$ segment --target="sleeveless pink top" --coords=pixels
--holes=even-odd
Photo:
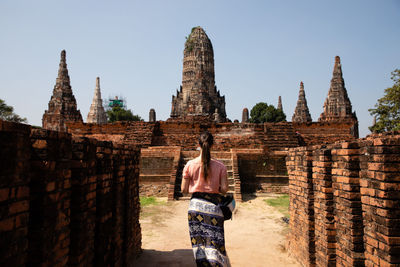
[[[220,193],[219,189],[221,184],[221,179],[227,177],[227,169],[224,164],[212,158],[210,162],[209,175],[206,182],[200,175],[202,171],[200,157],[194,159],[189,161],[184,167],[182,177],[185,179],[190,179],[189,184],[189,193],[199,192],[216,193]]]

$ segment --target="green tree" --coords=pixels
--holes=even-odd
[[[5,101],[1,99],[0,100],[0,119],[3,120],[21,123],[23,122],[27,122],[27,120],[26,118],[22,118],[18,115],[14,113],[14,108],[11,106],[6,105]]]
[[[281,110],[280,109],[276,109],[273,105],[268,105],[268,104],[264,102],[260,102],[255,105],[251,110],[250,115],[250,122],[254,123],[275,122],[286,121],[286,117],[285,113]]]
[[[130,109],[126,109],[118,106],[116,106],[111,109],[107,111],[108,119],[109,122],[122,121],[142,121],[142,119],[141,117],[137,115],[133,115],[132,111]]]
[[[385,89],[383,98],[378,99],[377,105],[375,103],[375,108],[369,109],[370,114],[375,117],[376,121],[375,125],[368,128],[373,132],[378,132],[393,131],[400,130],[400,70],[396,69],[391,73],[392,77],[390,78],[394,81],[394,85],[392,87]]]

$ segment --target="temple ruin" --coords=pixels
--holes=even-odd
[[[66,61],[66,54],[65,50],[62,50],[58,73],[58,74],[51,98],[48,104],[48,108],[45,112],[42,119],[42,124],[43,128],[58,131],[67,131],[66,124],[68,122],[83,122],[81,113],[77,108],[77,104],[71,88]]]
[[[336,55],[335,62],[333,72],[333,78],[332,76],[329,92],[324,104],[323,111],[320,116],[319,121],[337,121],[350,120],[357,121],[356,113],[352,111],[352,106],[350,101],[346,90],[341,66],[340,57]]]
[[[300,81],[300,86],[299,95],[296,107],[294,113],[292,117],[292,122],[301,123],[313,122],[312,121],[311,116],[307,105],[307,101],[305,95],[304,87],[304,83]]]
[[[88,114],[87,119],[87,123],[103,124],[107,123],[107,116],[103,106],[103,101],[101,97],[100,84],[100,79],[98,76],[96,79],[96,84],[95,91],[92,104],[91,104],[89,113]]]
[[[214,59],[213,47],[211,42],[204,30],[200,27],[195,27],[192,30],[185,43],[183,63],[182,80],[182,84],[179,91],[172,98],[171,118],[187,120],[199,117],[211,118],[218,122],[222,122],[226,121],[225,103],[225,97],[220,95],[215,84]]]
[[[228,121],[225,111],[225,98],[215,89],[214,64],[212,44],[202,28],[195,27],[187,39],[184,52],[182,86],[172,101],[171,119],[157,122],[154,108],[149,111],[149,121],[105,123],[84,123],[71,89],[65,55],[62,50],[58,75],[49,106],[43,116],[43,129],[0,120],[0,177],[0,200],[2,211],[0,218],[0,245],[4,250],[0,262],[0,266],[125,266],[141,252],[141,230],[139,222],[140,195],[167,196],[168,200],[181,199],[180,186],[183,168],[187,161],[197,156],[198,135],[206,129],[214,135],[213,157],[224,163],[228,171],[229,189],[239,203],[243,194],[273,192],[290,194],[290,230],[287,249],[303,266],[399,266],[399,204],[400,136],[398,132],[372,135],[358,140],[358,123],[346,91],[339,57],[335,58],[333,76],[323,112],[317,122],[311,120],[304,91],[304,83],[300,84],[299,99],[291,122],[249,124],[249,111],[246,107],[242,113],[242,123]],[[98,78],[90,114],[98,114],[101,98]]]

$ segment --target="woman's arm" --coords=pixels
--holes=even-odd
[[[184,194],[188,193],[189,185],[189,179],[182,178],[181,189],[182,193],[186,193]]]
[[[228,184],[227,171],[226,169],[222,172],[224,172],[222,176],[221,177],[220,193],[223,194],[225,194],[228,190]]]

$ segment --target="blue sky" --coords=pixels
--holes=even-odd
[[[384,89],[393,85],[389,74],[395,69],[400,67],[400,0],[372,1],[366,0],[310,1],[258,1],[212,0],[194,1],[190,0],[168,1],[88,1],[62,0],[35,1],[1,0],[0,8],[0,97],[15,108],[16,113],[27,118],[30,124],[41,125],[41,119],[52,93],[56,79],[61,49],[67,50],[67,62],[73,90],[79,108],[85,121],[93,96],[96,76],[100,76],[103,99],[120,94],[126,98],[128,107],[147,121],[150,108],[156,109],[157,120],[167,120],[171,109],[171,98],[181,84],[183,51],[185,38],[193,26],[202,26],[213,43],[215,60],[216,85],[226,99],[227,116],[231,119],[240,119],[243,107],[251,109],[258,101],[276,105],[280,94],[282,98],[284,111],[290,121],[296,105],[300,81],[304,81],[306,96],[313,121],[317,120],[322,110],[329,88],[335,56],[340,55],[348,95],[359,119],[361,136],[368,134],[372,119],[368,111],[383,94]]]

